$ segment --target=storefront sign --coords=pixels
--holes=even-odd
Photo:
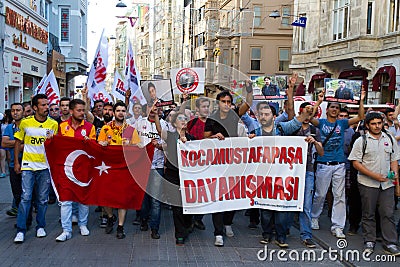
[[[9,76],[10,78],[9,84],[12,86],[19,86],[19,88],[22,84],[22,63],[21,56],[15,54],[11,54],[10,59],[10,61],[11,71]]]
[[[32,22],[28,16],[25,18],[20,14],[8,7],[6,7],[6,24],[19,30],[28,35],[29,35],[45,44],[49,43],[48,42],[48,32],[44,29]]]

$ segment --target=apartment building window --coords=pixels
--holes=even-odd
[[[349,27],[349,13],[350,9],[349,4],[349,0],[334,0],[333,19],[333,40],[337,40],[344,39],[348,37]]]
[[[261,48],[259,47],[255,47],[251,48],[251,70],[256,71],[262,70],[261,69]]]
[[[171,37],[172,35],[172,24],[170,23],[168,23],[167,32],[168,30],[168,37]]]
[[[291,9],[290,6],[282,6],[282,11],[281,24],[286,27],[291,25],[290,20]]]
[[[68,7],[62,7],[60,10],[60,15],[61,13],[60,20],[60,38],[61,42],[68,43],[70,40],[70,11]]]
[[[399,12],[400,6],[400,0],[390,0],[389,5],[389,19],[388,32],[394,32],[399,31],[400,27],[399,17],[400,16]]]
[[[300,51],[304,51],[305,49],[305,32],[306,28],[300,27],[296,27],[298,31],[298,50]],[[304,12],[303,14],[299,14],[300,17],[306,17],[306,15]]]
[[[204,19],[205,13],[205,6],[203,6],[199,8],[198,11],[198,21],[200,21]]]
[[[279,71],[286,72],[290,71],[289,70],[289,52],[290,54],[289,48],[279,48]]]
[[[255,4],[254,9],[254,27],[260,27],[261,25],[262,18],[261,15],[261,11],[262,7],[260,6],[256,6]]]
[[[195,46],[196,48],[201,46],[204,45],[205,41],[205,38],[204,33],[200,33],[200,34],[195,36]]]
[[[373,15],[374,3],[373,1],[369,1],[367,7],[367,26],[366,33],[368,34],[372,34],[373,32]]]

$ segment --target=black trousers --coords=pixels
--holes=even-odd
[[[176,186],[170,186],[164,187],[164,192],[167,196],[169,204],[172,204],[173,218],[175,229],[175,238],[186,238],[188,233],[188,229],[192,223],[192,219],[193,215],[189,214],[183,214],[183,210],[182,205],[178,205],[179,203],[181,204],[181,193],[179,189],[180,180],[179,177],[179,171],[172,170],[167,168],[165,172],[165,179],[171,183]]]
[[[214,228],[214,236],[220,235],[224,235],[223,234],[224,225],[231,225],[232,223],[235,212],[236,211],[224,211],[226,212],[222,212],[214,213],[213,212],[212,217]]]
[[[361,198],[358,186],[357,177],[358,171],[352,166],[351,165],[350,174],[350,188],[349,188],[347,197],[348,199],[349,211],[348,215],[350,227],[351,230],[358,230],[360,226],[362,214]]]
[[[12,193],[15,200],[16,207],[18,207],[20,202],[21,202],[22,186],[22,173],[18,174],[13,170],[15,169],[10,167],[9,169],[10,175],[10,181]]]

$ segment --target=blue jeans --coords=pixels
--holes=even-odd
[[[311,218],[312,203],[313,199],[314,189],[314,173],[312,172],[307,171],[306,173],[305,180],[304,199],[303,208],[303,212],[299,213],[300,235],[301,239],[304,240],[308,239],[312,239]]]
[[[263,238],[272,238],[272,237],[273,226],[271,221],[273,218],[275,225],[274,223],[276,234],[276,239],[284,242],[286,241],[287,221],[288,216],[288,212],[284,211],[276,211],[272,210],[260,209],[261,211],[261,224],[263,232],[262,234]]]
[[[331,223],[332,221],[331,229],[332,231],[336,228],[344,229],[346,220],[345,186],[345,176],[346,172],[344,163],[336,165],[330,165],[330,166],[318,163],[316,173],[315,188],[315,192],[313,200],[313,206],[311,216],[312,218],[316,218],[318,219],[322,212],[325,199],[328,189],[332,182],[332,191],[334,199],[332,210]]]
[[[22,190],[21,201],[19,205],[18,211],[17,222],[17,232],[26,233],[26,223],[31,204],[32,194],[36,183],[36,200],[38,211],[36,218],[37,224],[36,229],[40,228],[44,228],[46,226],[45,215],[47,210],[50,181],[50,174],[48,168],[43,170],[34,171],[28,170],[22,170]]]
[[[72,216],[73,206],[76,202],[68,201],[63,201],[65,202],[61,202],[61,222],[63,230],[63,231],[72,233]],[[76,203],[78,207],[78,214],[79,212],[78,221],[78,225],[81,226],[86,226],[88,221],[89,207],[80,203]]]
[[[146,192],[143,200],[141,209],[140,213],[141,219],[147,220],[150,216],[149,224],[151,229],[159,230],[161,211],[161,207],[160,202],[162,189],[161,187],[162,181],[164,175],[164,171],[163,167],[158,169],[151,169],[150,172]]]

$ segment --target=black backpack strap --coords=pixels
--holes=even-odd
[[[337,126],[337,121],[336,121],[334,126],[333,128],[325,139],[323,143],[322,142],[322,147],[324,147],[327,143],[333,134],[333,133],[335,130]]]
[[[187,131],[189,132],[194,126],[197,122],[198,121],[198,117],[194,118],[191,122],[191,123],[188,128]]]

